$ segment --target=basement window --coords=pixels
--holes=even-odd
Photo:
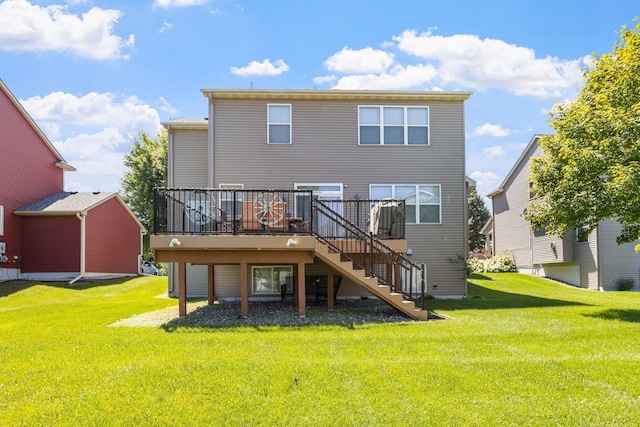
[[[288,277],[293,277],[293,266],[289,265],[280,265],[276,266],[252,266],[252,293],[255,295],[267,295],[280,294],[282,285],[286,285]]]

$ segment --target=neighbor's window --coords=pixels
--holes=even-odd
[[[358,112],[359,134],[359,145],[429,145],[429,107],[378,106],[360,106]]]
[[[291,105],[287,104],[268,104],[268,143],[273,144],[291,144]]]
[[[252,290],[254,295],[265,294],[280,294],[281,286],[287,284],[287,278],[293,276],[293,268],[290,264],[285,266],[252,266]]]
[[[583,242],[588,242],[589,238],[589,234],[586,228],[582,227],[575,229],[576,235],[576,241],[580,243]]]
[[[400,199],[405,200],[405,211],[406,223],[427,224],[437,224],[441,223],[441,189],[440,185],[370,185],[370,198],[375,200],[389,198]]]

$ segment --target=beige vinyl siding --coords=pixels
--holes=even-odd
[[[227,298],[231,299],[240,298],[240,267],[237,265],[221,265],[215,267],[214,284],[215,282],[215,298]],[[189,297],[207,297],[208,293],[208,270],[207,266],[195,265],[187,264],[187,292]],[[178,269],[176,264],[170,264],[169,275],[170,279],[170,296],[178,296],[178,278],[177,271]],[[173,288],[171,284],[174,284]]]
[[[173,162],[172,182],[168,184],[173,187],[206,187],[208,171],[207,154],[207,130],[187,130],[175,129],[172,136],[174,143],[170,154]],[[190,297],[207,296],[207,266],[194,266],[187,264],[187,292]],[[178,296],[178,269],[176,264],[169,264],[168,272],[170,283],[170,295]],[[172,288],[171,284],[176,284]]]
[[[536,265],[551,263],[556,263],[573,262],[574,233],[568,233],[562,238],[552,235],[547,235],[538,237],[534,236],[532,240],[533,250],[533,264]]]
[[[267,100],[215,100],[214,145],[214,185],[227,182],[241,182],[248,188],[293,188],[295,183],[330,182],[344,183],[344,198],[369,198],[369,184],[441,184],[442,212],[442,224],[407,226],[408,238],[415,262],[427,263],[429,272],[430,292],[437,295],[463,295],[465,291],[464,269],[455,263],[458,254],[466,254],[465,221],[464,142],[464,115],[462,102],[397,103],[369,104],[358,101],[322,101],[278,100],[292,105],[292,144],[267,144]],[[430,112],[430,146],[358,146],[358,114],[359,105],[427,105]]]
[[[504,192],[494,196],[493,206],[494,210],[494,233],[495,239],[494,246],[496,255],[507,254],[512,256],[518,269],[529,269],[533,267],[532,261],[531,244],[532,234],[530,224],[522,215],[529,198],[529,161],[521,164],[510,183],[505,187]]]
[[[605,290],[617,290],[615,281],[620,278],[630,278],[634,279],[636,290],[640,285],[640,254],[636,253],[635,246],[639,242],[635,242],[618,245],[615,238],[621,233],[622,226],[615,221],[609,220],[601,222],[598,226],[599,257],[600,275],[600,285]]]
[[[590,233],[586,242],[575,242],[574,258],[574,262],[580,266],[580,287],[595,290],[597,290],[599,286],[598,275],[598,259],[597,250],[598,244],[597,231]]]
[[[206,129],[200,130],[178,130],[173,130],[173,137],[174,142],[171,155],[173,162],[173,168],[172,181],[168,186],[177,187],[207,187],[208,183],[208,137]],[[178,141],[177,145],[174,141]]]

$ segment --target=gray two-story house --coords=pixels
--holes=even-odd
[[[466,202],[464,103],[470,92],[278,90],[245,90],[206,89],[202,91],[208,102],[208,117],[195,120],[180,119],[164,122],[169,138],[168,188],[156,193],[156,227],[152,241],[158,262],[170,262],[169,293],[180,297],[239,298],[242,302],[241,315],[248,314],[248,301],[253,298],[293,298],[304,316],[305,297],[325,293],[331,308],[334,298],[375,296],[399,307],[412,307],[407,313],[414,318],[411,297],[425,293],[439,297],[462,297],[466,295],[465,268],[459,260],[467,254],[467,207]]]
[[[616,280],[622,278],[633,278],[636,284],[640,283],[640,255],[635,252],[635,243],[617,245],[616,237],[621,231],[621,225],[613,220],[601,221],[596,229],[587,236],[575,230],[560,237],[546,234],[545,230],[534,230],[524,216],[524,210],[531,197],[530,190],[531,162],[533,157],[540,157],[545,154],[538,145],[539,135],[535,135],[529,143],[499,188],[488,195],[492,201],[492,218],[489,225],[485,227],[493,243],[494,254],[507,254],[513,257],[518,271],[556,279],[575,286],[595,290],[616,290]]]

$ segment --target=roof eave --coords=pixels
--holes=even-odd
[[[65,171],[76,171],[76,168],[70,165],[64,161],[59,161],[55,163],[55,165]]]
[[[160,123],[168,130],[176,129],[191,130],[208,130],[208,120],[183,120],[179,119],[177,120],[172,120]]]
[[[352,100],[375,101],[465,101],[471,96],[473,92],[457,91],[405,91],[383,90],[327,90],[293,89],[277,90],[255,89],[201,89],[201,93],[208,99],[291,99],[314,100]]]

